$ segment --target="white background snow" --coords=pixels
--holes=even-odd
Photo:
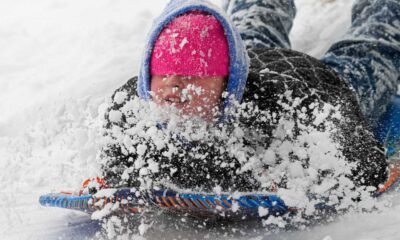
[[[96,159],[100,138],[102,103],[115,89],[137,73],[139,60],[146,34],[153,18],[159,14],[167,0],[88,0],[84,1],[60,0],[0,0],[0,211],[0,239],[81,239],[80,235],[73,230],[82,222],[89,222],[86,215],[65,210],[41,207],[37,202],[39,195],[55,190],[76,189],[84,178],[95,175],[98,170]],[[350,11],[353,0],[296,0],[298,11],[290,37],[294,49],[319,57],[326,51],[330,44],[342,36],[350,24]],[[400,239],[400,201],[396,201],[400,196],[396,193],[389,197],[393,197],[393,207],[379,212],[342,216],[334,222],[323,226],[317,226],[308,230],[282,233],[265,237],[269,239],[307,239],[329,240],[352,239],[363,240]]]

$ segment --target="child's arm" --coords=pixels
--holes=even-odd
[[[114,127],[123,127],[124,124],[126,124],[126,116],[122,113],[121,121],[115,122],[110,119],[110,111],[119,111],[123,107],[125,103],[136,96],[137,77],[133,77],[127,81],[124,85],[117,89],[113,94],[111,98],[112,102],[110,106],[107,110],[105,114],[105,122],[104,126],[105,130],[105,138],[109,137],[110,143],[103,147],[101,151],[100,156],[102,160],[102,175],[105,179],[107,183],[110,187],[116,187],[129,186],[133,187],[135,183],[123,180],[122,178],[124,171],[133,165],[134,160],[136,157],[131,154],[127,154],[127,151],[119,144],[115,142],[110,134],[111,129]],[[122,101],[121,99],[117,99],[122,92],[126,93],[126,98]]]

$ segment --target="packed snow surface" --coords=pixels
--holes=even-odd
[[[0,239],[82,239],[93,234],[98,223],[85,214],[59,209],[41,207],[38,203],[38,196],[51,191],[75,190],[85,178],[96,175],[100,170],[97,155],[102,144],[102,118],[106,106],[105,102],[112,92],[137,73],[141,54],[147,32],[153,18],[159,14],[167,2],[166,0],[139,1],[123,0],[94,0],[80,1],[54,0],[20,1],[2,0],[0,6],[0,167]],[[266,233],[252,235],[252,239],[312,239],[321,240],[354,239],[358,240],[397,239],[400,233],[400,207],[399,194],[393,193],[386,196],[384,200],[393,205],[370,213],[354,213],[339,217],[329,224],[313,226],[309,229]],[[353,0],[296,0],[298,11],[290,37],[294,49],[320,57],[332,43],[343,35],[350,23],[350,10]],[[183,230],[168,229],[161,237],[168,238],[194,236],[190,229]],[[122,92],[114,97],[114,101],[124,101],[126,95]],[[121,116],[116,111],[111,117],[117,122]],[[144,233],[149,226],[142,224],[139,230]],[[236,238],[246,238],[238,231]],[[259,209],[260,215],[265,214],[265,210]],[[294,165],[293,173],[299,173]],[[116,223],[120,220],[110,219]]]

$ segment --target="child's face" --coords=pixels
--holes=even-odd
[[[160,106],[171,105],[182,111],[182,114],[190,116],[198,116],[204,119],[209,120],[213,119],[216,113],[218,113],[222,94],[225,89],[225,77],[200,77],[192,76],[170,75],[153,75],[151,79],[151,90],[154,102]]]

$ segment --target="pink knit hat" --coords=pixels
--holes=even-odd
[[[218,20],[213,16],[204,12],[197,11],[193,11],[177,17],[162,30],[155,43],[152,53],[150,66],[151,70],[151,75],[169,75],[173,74],[191,76],[228,76],[229,72],[229,50],[226,36],[223,28]]]

